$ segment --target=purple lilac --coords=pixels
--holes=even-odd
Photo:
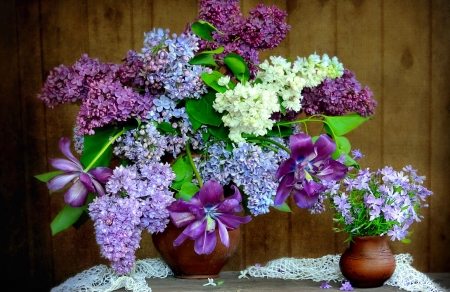
[[[135,252],[139,246],[142,230],[139,226],[142,213],[140,210],[140,203],[136,198],[128,197],[123,198],[119,195],[106,196],[98,197],[89,205],[90,216],[94,222],[94,226],[96,233],[96,241],[100,246],[102,256],[110,260],[112,268],[119,274],[123,275],[131,272],[134,266],[135,258]]]
[[[97,242],[101,247],[102,255],[111,261],[112,268],[119,274],[125,274],[131,271],[134,265],[135,257],[135,251],[139,246],[142,230],[146,229],[149,233],[162,232],[169,222],[169,214],[167,207],[175,200],[169,188],[175,176],[168,164],[156,163],[144,166],[139,169],[135,165],[126,167],[120,166],[114,170],[106,185],[107,194],[94,200],[89,206],[90,214],[95,226]]]
[[[374,110],[377,105],[376,101],[372,99],[373,94],[368,87],[361,88],[361,84],[355,79],[354,73],[345,68],[343,76],[333,79],[328,78],[319,85],[311,88],[304,88],[302,94],[303,98],[301,102],[302,104],[302,110],[308,115],[321,114],[333,116],[339,116],[354,112],[359,114],[364,117],[370,116],[374,114]]]
[[[200,52],[209,49],[215,49],[220,46],[224,46],[224,52],[218,55],[217,59],[222,60],[229,52],[234,52],[242,56],[248,65],[252,76],[255,76],[258,69],[257,66],[260,62],[259,57],[259,50],[272,49],[276,47],[285,38],[290,26],[285,23],[286,12],[280,10],[274,6],[265,6],[261,4],[250,10],[248,19],[244,19],[237,1],[213,0],[202,0],[199,4],[200,11],[199,15],[199,19],[209,22],[218,29],[221,33],[213,32],[214,43],[204,40],[199,41]]]

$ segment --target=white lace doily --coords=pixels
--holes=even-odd
[[[104,265],[95,266],[72,277],[59,286],[52,289],[51,292],[111,292],[122,288],[136,292],[152,292],[145,279],[148,278],[164,278],[173,274],[169,267],[160,259],[146,259],[136,261],[135,271],[130,276],[119,276],[110,268]],[[327,255],[320,258],[307,258],[303,259],[287,258],[282,258],[268,262],[266,266],[252,266],[242,271],[239,278],[255,277],[266,278],[276,278],[298,280],[312,280],[317,282],[328,281],[342,281],[344,278],[339,269],[339,263],[340,255]],[[396,267],[393,276],[384,284],[398,287],[407,291],[420,292],[441,292],[445,290],[434,282],[426,275],[418,271],[411,266],[413,259],[410,254],[395,255]]]

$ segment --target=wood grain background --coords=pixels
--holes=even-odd
[[[72,228],[52,237],[49,224],[63,205],[62,194],[49,195],[44,184],[34,179],[33,175],[51,170],[46,157],[60,157],[57,141],[64,136],[71,136],[77,110],[76,106],[66,105],[54,110],[47,109],[36,97],[50,70],[61,64],[71,65],[84,53],[106,62],[119,62],[129,49],[140,50],[144,33],[155,27],[169,28],[177,34],[197,16],[197,0],[135,0],[131,1],[97,0],[3,0],[0,15],[0,112],[1,121],[0,165],[0,227],[4,235],[0,241],[1,259],[1,286],[31,288],[35,291],[45,291],[93,265],[108,263],[99,257],[99,249],[95,242],[92,223],[88,223],[78,230]],[[373,169],[389,165],[399,169],[409,163],[427,177],[426,186],[434,192],[421,223],[413,224],[412,244],[393,243],[394,253],[410,253],[414,258],[413,266],[423,272],[450,272],[450,149],[449,145],[450,113],[450,2],[446,0],[264,0],[242,0],[240,4],[244,14],[258,3],[273,4],[289,12],[288,21],[292,28],[286,40],[276,50],[262,53],[264,58],[270,55],[281,55],[285,57],[307,56],[312,53],[336,55],[345,67],[355,72],[357,80],[371,88],[379,104],[374,118],[349,136],[354,149],[359,148],[367,156],[360,163]],[[250,265],[282,257],[316,257],[343,252],[345,235],[332,232],[332,214],[313,215],[297,208],[291,214],[276,212],[254,218],[253,222],[245,226],[239,250],[225,270],[238,270]],[[138,253],[139,258],[158,257],[147,234]]]

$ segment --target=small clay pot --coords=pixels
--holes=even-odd
[[[365,288],[378,287],[382,286],[392,275],[394,273],[396,265],[394,257],[388,243],[388,237],[384,236],[356,236],[341,256],[339,264],[340,269],[345,278],[350,281],[351,285],[355,287]]]
[[[200,255],[195,252],[194,245],[195,241],[188,239],[178,246],[173,246],[173,242],[185,228],[177,228],[171,221],[163,233],[152,234],[152,240],[155,247],[163,259],[172,270],[176,278],[193,279],[218,278],[221,270],[236,251],[239,244],[240,236],[240,229],[228,230],[230,243],[229,249],[223,245],[221,241],[217,230],[216,229],[217,242],[216,247],[212,253],[208,255]]]

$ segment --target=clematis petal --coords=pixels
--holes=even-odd
[[[175,226],[179,228],[187,225],[191,223],[196,220],[196,218],[192,213],[188,212],[170,212],[170,216],[171,220]]]
[[[92,178],[87,174],[83,172],[81,172],[79,177],[81,182],[82,182],[86,189],[90,192],[95,192],[95,190],[94,186],[92,182]]]
[[[332,155],[336,149],[336,145],[334,141],[327,135],[323,134],[319,136],[319,138],[315,141],[314,146],[314,148],[316,148],[317,155],[314,160],[315,161],[319,161],[330,157],[331,153]]]
[[[92,182],[94,186],[95,190],[95,191],[100,198],[102,196],[105,195],[105,190],[101,184],[95,180],[93,178]]]
[[[276,206],[280,206],[287,198],[290,194],[294,184],[295,184],[295,180],[293,172],[284,176],[278,186],[274,200],[274,205]]]
[[[82,167],[80,170],[79,165],[78,165],[69,160],[61,158],[58,158],[54,159],[49,159],[50,164],[55,168],[59,170],[61,170],[65,172],[79,172],[83,170]]]
[[[221,199],[223,195],[223,187],[217,181],[213,180],[208,180],[210,181],[205,182],[201,188],[198,193],[198,197],[200,200],[203,206],[214,205],[218,203]]]
[[[329,159],[327,162],[328,166],[327,164],[328,171],[322,173],[322,172],[316,173],[318,174],[314,175],[322,180],[329,181],[331,180],[338,181],[345,177],[348,171],[348,167],[345,165],[339,162],[332,159]]]
[[[240,206],[240,202],[235,199],[229,198],[227,198],[218,204],[217,212],[233,212],[233,210]],[[239,207],[238,209],[240,209]]]
[[[311,137],[309,135],[305,134],[298,134],[290,136],[290,144],[291,156],[296,162],[302,161],[309,155],[314,152],[314,149]]]
[[[173,202],[166,208],[171,212],[190,212],[190,206],[193,205],[189,202],[184,201],[183,199],[179,199],[179,200]]]
[[[235,229],[239,227],[239,225],[247,223],[251,221],[251,216],[249,215],[243,217],[232,214],[221,214],[217,220],[218,221],[225,225],[227,229],[231,230]]]
[[[59,143],[59,147],[63,154],[77,165],[78,165],[80,169],[84,169],[82,165],[78,159],[74,156],[73,155],[70,149],[70,147],[71,143],[69,138],[65,137],[64,137],[60,139]]]
[[[297,164],[296,160],[292,159],[294,158],[289,158],[281,163],[281,164],[277,170],[275,176],[277,180],[289,173],[294,172]]]
[[[54,177],[47,182],[47,186],[49,190],[58,190],[62,188],[68,183],[79,176],[79,172],[76,172],[72,173],[67,173],[58,175]]]
[[[229,245],[229,235],[226,226],[219,220],[217,220],[219,232],[220,237],[221,241],[225,247],[226,246],[228,249]]]
[[[108,182],[109,178],[113,173],[113,172],[110,168],[106,167],[96,167],[96,168],[89,170],[89,172],[88,173],[92,175],[95,179],[104,184]]]
[[[312,180],[308,181],[304,180],[302,184],[303,188],[308,196],[315,196],[324,191],[326,187],[321,184],[316,182]]]
[[[83,183],[79,180],[78,180],[71,186],[64,196],[64,199],[67,204],[72,207],[79,207],[84,205],[87,199],[88,190],[86,188]]]
[[[319,195],[319,194],[311,196],[308,195],[304,189],[294,189],[293,194],[294,202],[301,208],[309,208],[313,206],[317,202]]]
[[[205,232],[199,237],[195,240],[194,249],[195,250],[197,254],[211,254],[215,248],[217,242],[216,233],[214,232],[207,232],[205,229]]]

